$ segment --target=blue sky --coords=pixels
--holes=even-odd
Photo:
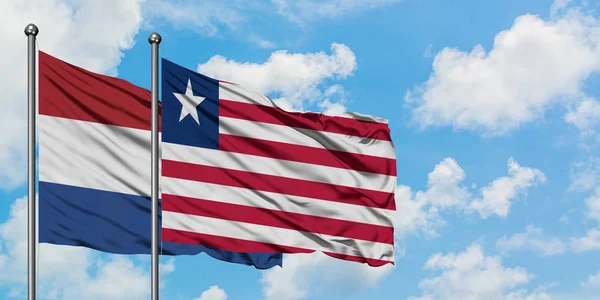
[[[25,37],[22,30],[29,21],[40,26],[39,45],[43,51],[96,72],[119,76],[143,87],[149,87],[150,48],[146,37],[155,30],[162,35],[161,56],[182,65],[220,79],[241,83],[273,97],[283,108],[315,111],[354,111],[388,119],[397,155],[398,173],[396,239],[398,254],[395,267],[372,268],[319,255],[285,256],[284,268],[265,271],[221,262],[202,255],[162,260],[162,299],[270,299],[600,299],[600,88],[600,9],[594,1],[542,0],[530,1],[418,0],[230,1],[111,0],[100,3],[92,1],[29,1],[32,5],[25,7],[17,0],[9,0],[0,12],[0,34],[7,43],[1,58],[0,87],[7,96],[1,100],[0,124],[6,131],[0,145],[0,198],[0,295],[7,299],[23,297],[26,285],[24,204],[25,188]],[[41,245],[40,250],[40,290],[43,298],[73,299],[149,299],[150,269],[148,257],[113,257],[85,249]]]

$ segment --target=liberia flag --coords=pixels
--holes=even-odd
[[[151,254],[151,92],[121,79],[94,73],[62,61],[43,52],[39,53],[39,242],[61,245],[81,246],[116,254]],[[161,255],[190,255],[204,252],[213,257],[225,261],[256,266],[263,269],[282,264],[282,255],[275,253],[246,253],[230,252],[206,246],[166,242],[159,245]]]
[[[379,266],[394,262],[394,228],[396,172],[395,152],[386,119],[351,113],[335,116],[313,113],[288,112],[276,106],[270,98],[236,84],[213,79],[162,59],[162,162],[161,179],[162,207],[162,241],[202,245],[230,251],[251,252],[307,253],[320,251],[333,257]]]

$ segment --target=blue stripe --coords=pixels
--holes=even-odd
[[[39,181],[39,242],[61,245],[81,246],[115,254],[151,254],[151,202],[149,198],[145,197],[64,185]],[[223,261],[254,266],[259,269],[267,269],[277,265],[282,266],[282,253],[240,253],[225,251],[203,246],[164,242],[162,248],[162,255],[194,255],[204,252],[212,257]]]

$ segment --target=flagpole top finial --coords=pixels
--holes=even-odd
[[[26,26],[24,31],[26,36],[31,36],[31,35],[35,36],[39,33],[39,29],[38,28],[35,24],[31,23]]]
[[[152,44],[156,43],[157,44],[161,44],[159,43],[163,40],[162,39],[159,33],[154,32],[152,33],[151,33],[148,39],[149,43]]]

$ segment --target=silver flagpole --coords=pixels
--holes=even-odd
[[[151,45],[151,90],[152,94],[151,141],[152,156],[151,169],[151,182],[152,186],[151,197],[152,207],[151,211],[152,215],[152,240],[151,245],[152,249],[151,256],[151,290],[151,300],[159,300],[159,268],[158,249],[159,239],[158,212],[158,194],[159,176],[158,172],[159,156],[158,125],[158,64],[159,58],[158,53],[159,49],[159,45],[162,39],[158,33],[153,33],[149,36],[148,40]]]
[[[28,39],[28,134],[28,300],[36,300],[36,248],[37,244],[36,231],[36,155],[35,147],[36,145],[36,37],[39,31],[35,24],[30,24],[25,27],[24,32]]]

